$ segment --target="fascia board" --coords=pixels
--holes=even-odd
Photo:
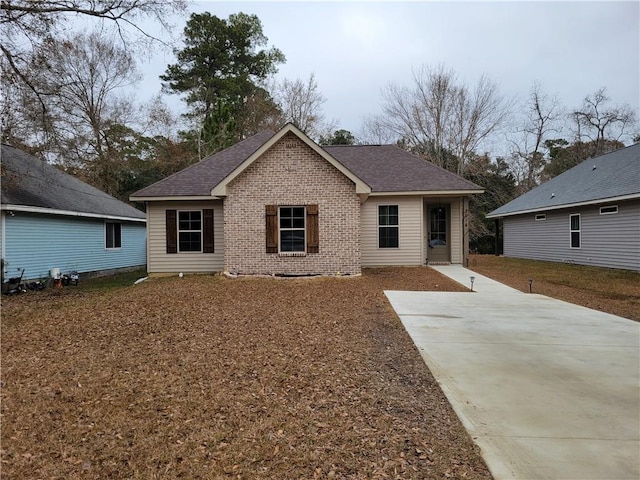
[[[131,217],[110,215],[73,211],[52,209],[41,207],[19,205],[3,204],[0,209],[7,211],[18,211],[23,212],[45,214],[66,216],[70,216],[92,218],[98,218],[102,219],[135,222],[146,223],[146,219],[142,218]]]
[[[207,195],[201,195],[199,196],[194,195],[190,196],[130,196],[129,201],[140,202],[169,201],[201,201],[220,200],[220,197],[215,197]]]
[[[499,218],[518,215],[564,209],[573,208],[584,206],[595,205],[635,199],[640,198],[640,193],[633,194],[615,197],[611,197],[582,202],[558,205],[554,206],[542,207],[505,213],[499,214],[487,215],[486,218]]]
[[[371,192],[370,196],[408,196],[412,195],[431,196],[468,196],[474,194],[479,194],[484,193],[484,190],[445,190],[441,191],[386,191],[388,192],[381,191]]]
[[[371,192],[371,188],[351,171],[347,169],[339,162],[315,143],[305,134],[292,124],[288,123],[235,169],[221,182],[211,190],[211,195],[216,196],[226,196],[227,185],[232,181],[262,155],[285,136],[289,132],[293,133],[308,146],[348,178],[355,183],[357,194],[367,194]]]

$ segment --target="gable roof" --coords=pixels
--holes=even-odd
[[[322,147],[346,167],[367,183],[375,193],[425,192],[454,193],[481,193],[483,188],[453,173],[409,153],[394,145],[357,145],[355,146],[328,146]]]
[[[356,187],[356,193],[361,194],[367,194],[371,192],[370,187],[359,178],[341,164],[334,158],[291,123],[288,123],[268,140],[257,150],[246,159],[229,175],[211,190],[212,195],[226,195],[226,186],[258,158],[287,134],[292,133],[305,143],[309,147],[353,182]]]
[[[1,199],[2,209],[66,215],[73,215],[145,222],[146,217],[143,212],[84,182],[48,164],[25,152],[2,143],[1,149],[2,179]]]
[[[348,146],[319,146],[292,124],[287,124],[276,133],[270,131],[262,132],[246,139],[191,166],[132,194],[130,198],[136,201],[173,199],[177,197],[183,200],[208,198],[226,195],[226,185],[239,175],[252,163],[288,133],[294,134],[328,162],[356,184],[356,192],[363,195],[389,193],[482,193],[482,188],[450,172],[421,159],[392,145]]]
[[[517,198],[488,214],[486,218],[493,218],[545,210],[549,210],[635,198],[640,198],[640,143],[638,143],[595,158],[588,159]]]
[[[190,199],[210,198],[212,189],[221,182],[229,175],[244,161],[276,134],[271,131],[263,131],[211,156],[207,157],[199,162],[186,168],[132,194],[131,198],[141,200],[145,198],[186,197]]]

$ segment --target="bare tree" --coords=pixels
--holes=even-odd
[[[471,156],[490,135],[497,132],[509,115],[511,104],[500,95],[497,85],[483,75],[473,90],[458,83],[454,72],[441,66],[435,69],[424,66],[414,72],[412,87],[402,87],[392,84],[383,91],[382,113],[369,120],[371,130],[385,130],[394,134],[401,144],[413,151],[458,174],[463,174]]]
[[[511,141],[512,146],[511,157],[509,163],[511,171],[514,175],[519,189],[519,194],[530,190],[538,185],[542,171],[546,162],[544,150],[546,141],[552,132],[559,133],[559,123],[563,115],[563,108],[557,96],[550,96],[543,91],[540,83],[534,83],[529,94],[525,108],[526,113],[521,127],[517,133],[519,137]]]
[[[322,107],[327,100],[319,90],[315,76],[312,72],[306,80],[300,79],[292,80],[286,79],[276,85],[273,95],[282,113],[282,122],[290,122],[311,137],[317,139],[335,128],[335,122],[327,122],[322,111]]]
[[[576,142],[583,142],[588,141],[595,142],[598,153],[606,153],[599,151],[607,139],[620,141],[628,134],[628,129],[636,125],[636,112],[628,105],[610,105],[610,98],[606,93],[606,88],[601,88],[594,93],[585,97],[583,104],[580,108],[573,111],[571,115],[575,123]]]
[[[46,42],[62,37],[70,22],[78,16],[95,20],[102,25],[111,24],[117,34],[125,46],[130,46],[135,39],[143,39],[157,42],[161,41],[141,26],[140,22],[145,19],[152,19],[166,31],[171,30],[167,20],[174,13],[183,13],[186,9],[186,0],[0,0],[0,30],[3,40],[0,44],[3,60],[3,76],[6,81],[21,83],[35,93],[41,107],[45,107],[42,96],[46,95],[34,81],[30,73],[29,66],[32,62],[32,56],[41,50]]]
[[[115,125],[131,125],[135,119],[135,108],[133,100],[121,92],[136,83],[139,79],[134,60],[129,52],[98,32],[86,34],[78,34],[65,41],[49,40],[43,43],[42,48],[33,58],[28,68],[34,84],[41,92],[47,92],[38,99],[45,105],[45,114],[29,117],[30,107],[35,101],[36,94],[28,89],[22,90],[22,104],[15,105],[31,123],[32,131],[48,142],[43,149],[49,153],[47,158],[56,163],[60,163],[73,171],[82,170],[90,182],[110,193],[113,189],[114,150],[110,144]],[[32,137],[30,143],[35,144]]]

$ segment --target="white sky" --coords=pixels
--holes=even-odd
[[[631,105],[640,117],[640,2],[548,2],[478,2],[361,2],[279,2],[264,0],[251,2],[195,2],[191,11],[210,13],[222,18],[240,11],[258,16],[271,46],[279,48],[286,55],[286,63],[280,67],[278,78],[307,78],[310,73],[315,73],[319,88],[327,100],[324,106],[325,117],[338,120],[339,127],[358,133],[364,117],[379,111],[381,88],[390,82],[409,86],[413,69],[424,64],[434,66],[442,64],[451,69],[471,88],[483,73],[498,84],[503,95],[525,100],[534,82],[539,82],[546,93],[558,96],[566,108],[578,108],[585,96],[604,86],[614,103]],[[144,78],[141,91],[150,96],[160,90],[159,76],[174,59],[171,54],[157,54],[149,63],[140,65]],[[187,18],[176,20],[176,33],[181,33]],[[170,105],[180,105],[175,95]]]

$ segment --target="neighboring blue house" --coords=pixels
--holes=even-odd
[[[25,268],[24,279],[35,279],[49,276],[51,269],[59,269],[61,273],[76,271],[80,273],[101,272],[105,273],[135,267],[144,267],[146,263],[146,218],[144,213],[127,204],[20,150],[3,144],[0,161],[2,177],[0,210],[1,214],[0,254],[4,262],[5,278],[18,275],[18,269]]]
[[[587,160],[488,214],[486,218],[503,219],[504,255],[510,257],[544,260],[640,271],[640,143],[604,155]]]

